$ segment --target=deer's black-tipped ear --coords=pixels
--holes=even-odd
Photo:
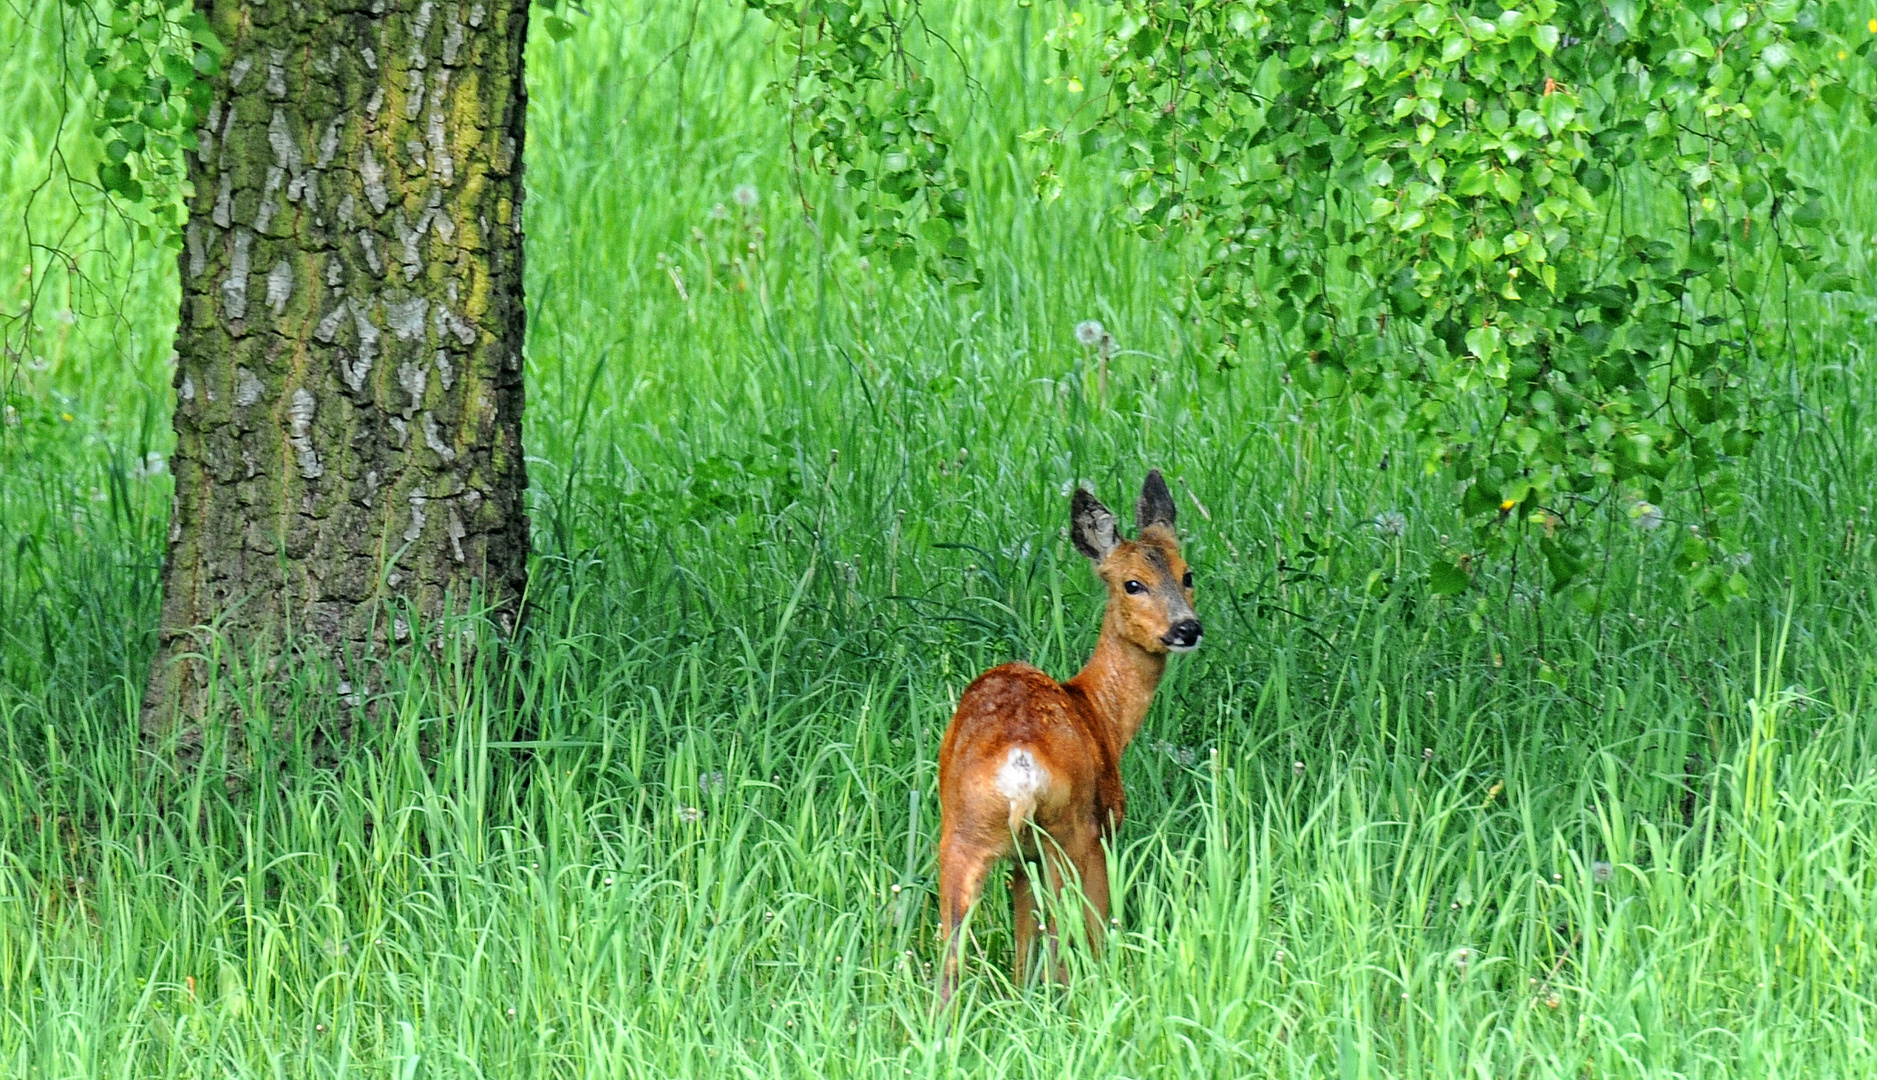
[[[1117,545],[1116,521],[1112,512],[1086,490],[1078,487],[1072,498],[1070,534],[1076,549],[1090,559],[1100,561]]]
[[[1174,528],[1176,517],[1176,506],[1167,484],[1158,469],[1151,469],[1146,476],[1136,505],[1135,520],[1137,532],[1156,526],[1162,526],[1169,530]]]

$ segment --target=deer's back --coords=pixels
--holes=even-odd
[[[1000,823],[1009,802],[996,797],[994,777],[1014,747],[1029,752],[1049,776],[1049,791],[1038,801],[1036,823],[1049,831],[1056,831],[1055,820],[1067,816],[1105,830],[1119,823],[1124,803],[1117,769],[1090,703],[1077,689],[1066,687],[1032,665],[1018,662],[1002,665],[980,675],[964,692],[939,752],[940,794],[949,816],[956,810]]]

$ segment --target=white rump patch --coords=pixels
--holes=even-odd
[[[1022,747],[1013,747],[1008,752],[1006,764],[998,771],[995,782],[998,791],[1008,799],[1010,804],[1010,824],[1014,830],[1034,812],[1039,793],[1048,785],[1048,775],[1035,759],[1030,750]]]

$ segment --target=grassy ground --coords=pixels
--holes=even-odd
[[[816,232],[792,205],[784,136],[759,90],[765,29],[754,16],[711,14],[679,63],[686,13],[633,3],[532,54],[530,415],[539,616],[512,669],[488,672],[446,656],[382,687],[366,748],[338,771],[312,768],[294,743],[258,748],[277,767],[234,797],[217,781],[159,803],[133,737],[168,498],[163,452],[174,264],[81,215],[116,258],[87,261],[97,292],[50,290],[43,350],[20,373],[0,443],[0,1073],[15,1076],[1065,1076],[1838,1075],[1871,1072],[1877,986],[1877,662],[1871,292],[1802,304],[1777,385],[1780,411],[1746,486],[1753,598],[1722,611],[1689,608],[1667,564],[1671,528],[1617,531],[1600,620],[1547,598],[1528,568],[1497,567],[1472,598],[1429,600],[1418,577],[1453,527],[1445,495],[1357,419],[1316,416],[1261,366],[1211,371],[1165,303],[1182,258],[1105,230],[1100,162],[1070,163],[1060,203],[1034,201],[1019,133],[1075,105],[1067,88],[1043,85],[1045,12],[1001,5],[940,20],[972,53],[982,92],[955,105],[976,170],[987,288],[966,301],[866,268],[832,227]],[[1072,988],[1011,987],[1001,885],[982,911],[962,1016],[949,1039],[931,1023],[933,755],[956,692],[982,666],[1020,656],[1067,675],[1091,644],[1100,597],[1061,531],[1076,480],[1122,506],[1150,463],[1174,477],[1208,637],[1174,668],[1124,769],[1132,802],[1116,851],[1119,928],[1100,960],[1077,954]],[[17,221],[54,127],[47,40],[0,26],[0,87],[34,123],[0,133],[0,220]],[[1793,160],[1826,188],[1867,286],[1877,159],[1868,131],[1822,131]],[[1070,328],[1093,316],[1124,348],[1105,408]],[[22,238],[0,232],[0,298],[18,310]],[[308,689],[292,719],[301,728],[350,708]],[[1385,510],[1406,518],[1399,538],[1373,525]]]

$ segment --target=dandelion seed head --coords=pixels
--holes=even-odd
[[[689,824],[693,824],[702,820],[705,812],[699,808],[686,806],[679,809],[677,815],[680,821]]]
[[[1613,871],[1612,863],[1606,861],[1593,861],[1592,866],[1592,878],[1598,882],[1606,882],[1612,877]]]
[[[1092,319],[1082,321],[1076,324],[1074,331],[1077,341],[1085,347],[1096,347],[1101,343],[1107,332],[1101,322]]]
[[[746,183],[738,185],[733,191],[732,198],[737,205],[746,209],[754,208],[759,203],[759,193],[754,186]]]
[[[1661,509],[1650,502],[1639,500],[1631,509],[1630,513],[1635,526],[1644,531],[1652,531],[1661,526],[1664,520]]]
[[[1377,515],[1373,523],[1376,529],[1385,536],[1398,539],[1404,535],[1407,525],[1405,514],[1397,510],[1388,510]]]

